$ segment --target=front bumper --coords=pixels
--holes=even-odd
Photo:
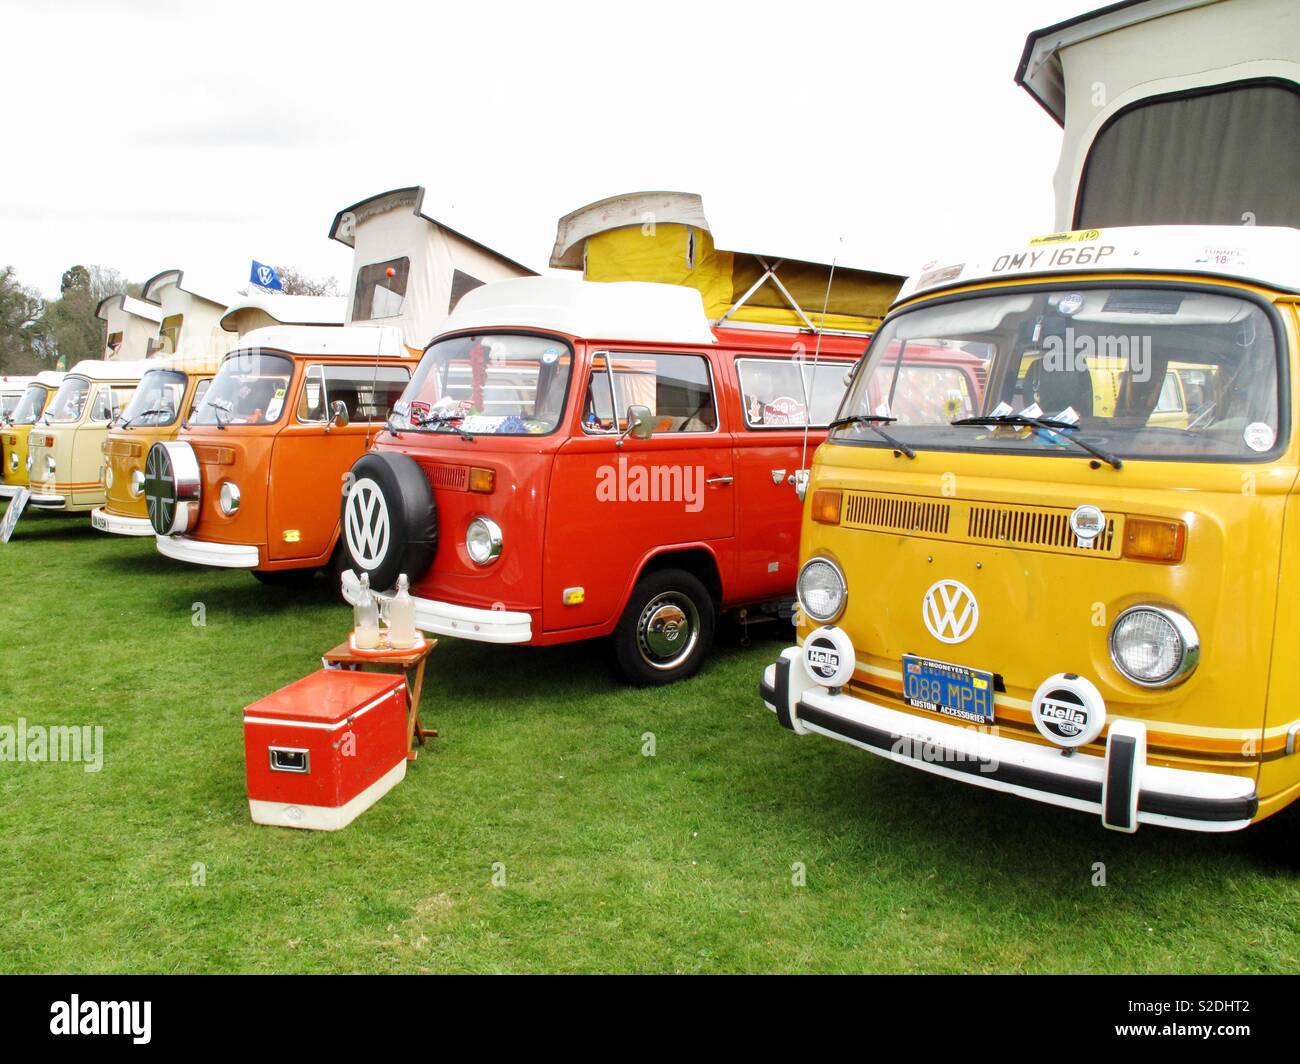
[[[108,511],[106,507],[98,507],[92,511],[90,519],[92,527],[100,531],[129,536],[150,536],[155,534],[150,521],[146,518],[135,518],[114,514]]]
[[[67,501],[65,496],[54,494],[33,492],[29,499],[29,506],[45,509],[63,509],[67,507]]]
[[[765,704],[776,713],[781,724],[799,734],[818,733],[897,762],[960,781],[1100,816],[1107,827],[1132,832],[1141,823],[1208,832],[1240,830],[1253,820],[1259,804],[1254,781],[1239,776],[1159,766],[1145,762],[1145,727],[1138,721],[1111,719],[1105,758],[1077,752],[1067,757],[1058,749],[1002,736],[993,728],[979,729],[899,711],[844,693],[834,693],[813,683],[803,666],[800,648],[792,647],[766,668],[759,692]]]
[[[255,569],[259,564],[259,552],[256,546],[201,541],[184,535],[168,536],[155,536],[157,551],[168,557],[193,564],[224,568]]]
[[[425,632],[458,637],[477,641],[501,644],[528,643],[532,638],[530,613],[467,607],[435,600],[414,597],[416,627]]]

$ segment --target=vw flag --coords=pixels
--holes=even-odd
[[[265,289],[276,291],[282,291],[282,284],[274,268],[253,260],[250,275],[250,282]]]

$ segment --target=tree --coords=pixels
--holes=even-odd
[[[60,298],[46,304],[35,329],[35,346],[42,356],[67,368],[85,359],[101,359],[104,353],[103,324],[96,314],[99,303],[109,296],[128,291],[132,287],[116,269],[94,265],[74,265],[62,274]]]
[[[37,346],[37,321],[42,311],[42,300],[36,292],[20,284],[12,267],[6,266],[0,269],[0,374],[26,374],[50,366],[49,361],[43,364]]]
[[[341,294],[338,281],[333,276],[317,279],[309,276],[291,267],[275,267],[280,279],[283,293],[287,295],[328,296],[337,296]]]

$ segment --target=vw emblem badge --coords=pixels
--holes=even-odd
[[[955,644],[963,642],[971,636],[977,627],[979,616],[978,603],[972,591],[964,584],[955,580],[940,580],[932,585],[925,594],[922,605],[923,620],[929,633],[944,644]]]

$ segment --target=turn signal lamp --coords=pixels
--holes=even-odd
[[[300,530],[293,529],[283,531],[283,541],[286,543],[296,543],[300,542],[301,538]]]
[[[470,467],[469,472],[468,487],[469,491],[478,493],[489,494],[494,491],[495,483],[495,469],[476,467]]]
[[[834,525],[839,525],[841,518],[842,492],[838,490],[819,489],[814,492],[812,502],[812,519],[818,523]]]
[[[585,599],[585,589],[582,587],[572,587],[564,590],[563,595],[563,601],[566,606],[572,606],[582,604]]]
[[[1125,524],[1123,556],[1130,559],[1170,564],[1181,562],[1185,553],[1186,528],[1182,521],[1148,518],[1131,518]]]

